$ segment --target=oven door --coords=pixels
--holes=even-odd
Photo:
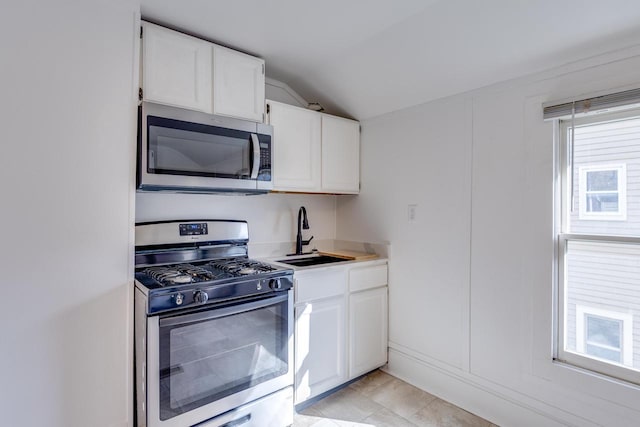
[[[291,291],[278,296],[183,314],[148,318],[148,426],[190,426],[236,408],[291,385],[293,381],[292,359],[293,323],[293,313]]]

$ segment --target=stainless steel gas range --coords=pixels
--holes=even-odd
[[[264,426],[283,427],[293,423],[293,304],[292,300],[293,270],[248,259],[248,225],[243,221],[211,220],[142,222],[136,225],[135,322],[136,416],[137,426],[162,427]]]

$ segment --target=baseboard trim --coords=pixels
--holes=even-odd
[[[501,426],[535,427],[570,426],[578,427],[597,426],[594,422],[563,411],[557,408],[519,394],[511,390],[486,381],[482,381],[471,374],[461,371],[455,373],[448,369],[402,351],[397,348],[389,348],[389,363],[385,371],[413,385],[494,423]]]

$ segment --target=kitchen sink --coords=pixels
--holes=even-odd
[[[340,262],[349,261],[349,259],[338,257],[331,256],[327,255],[320,255],[318,256],[314,256],[301,258],[287,259],[278,260],[277,262],[294,266],[301,267],[319,265]]]

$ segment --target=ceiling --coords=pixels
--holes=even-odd
[[[264,58],[267,65],[267,76],[285,83],[310,102],[319,102],[329,111],[361,120],[447,96],[558,66],[616,49],[638,44],[640,40],[640,5],[634,0],[456,0],[141,0],[141,11],[144,18],[198,35],[220,44]]]

